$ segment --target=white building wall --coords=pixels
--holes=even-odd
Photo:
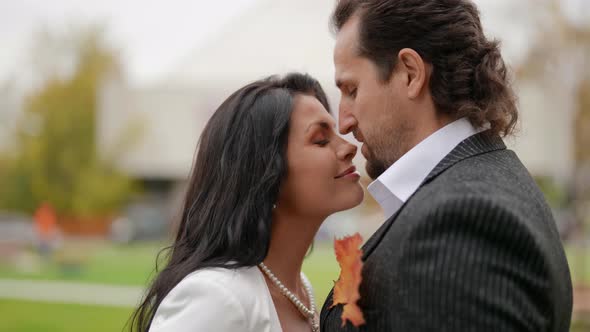
[[[333,108],[337,112],[339,93],[333,83],[333,71],[332,54],[334,39],[328,28],[328,20],[334,2],[311,0],[261,0],[223,29],[212,33],[210,39],[191,54],[157,85],[139,89],[113,84],[103,92],[101,102],[99,140],[103,147],[113,143],[116,133],[124,129],[127,123],[144,123],[144,134],[134,149],[120,158],[120,164],[133,175],[144,177],[158,177],[185,178],[191,166],[198,135],[213,110],[232,92],[246,83],[274,73],[283,73],[294,70],[307,72],[319,79],[326,90]],[[541,84],[522,81],[518,89],[522,122],[520,134],[506,143],[515,150],[532,173],[567,178],[571,173],[573,162],[571,126],[572,122],[572,89],[564,86],[553,86],[550,80]],[[506,0],[479,0],[484,28],[490,36],[503,40],[503,52],[510,66],[515,67],[526,57],[528,43],[537,38],[533,17],[529,14],[531,3]]]

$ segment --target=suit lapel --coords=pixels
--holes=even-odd
[[[403,210],[405,202],[392,216],[383,223],[367,241],[362,247],[363,253],[362,260],[365,261],[375,248],[378,243],[380,242],[399,214]]]
[[[378,230],[372,235],[362,247],[363,253],[362,261],[365,261],[366,259],[387,232],[387,231],[391,226],[399,213],[403,208],[405,203],[397,212],[384,223],[380,226]],[[331,307],[333,302],[333,293],[334,289],[332,288],[323,305],[320,318],[321,324],[320,330],[324,330],[324,325],[328,316],[332,313],[333,310],[337,310],[337,306],[335,307]]]
[[[399,210],[384,223],[380,226],[378,230],[372,235],[362,247],[363,253],[362,261],[365,261],[368,256],[373,250],[380,241],[382,237],[386,234],[388,229],[393,223],[399,213],[403,208],[403,204]],[[337,307],[331,307],[333,302],[333,293],[334,289],[332,288],[325,301],[321,311],[321,315],[320,319],[321,323],[320,330],[324,330],[324,324],[328,316],[332,311],[337,309]]]
[[[321,310],[320,315],[320,331],[325,331],[325,326],[327,319],[328,315],[336,308],[332,307],[331,308],[333,301],[333,296],[334,288],[332,288],[325,301]]]
[[[507,149],[502,139],[496,135],[491,135],[489,131],[485,131],[468,138],[455,147],[429,174],[423,182],[420,187],[429,182],[446,170],[458,162],[467,158],[486,153],[498,150]]]

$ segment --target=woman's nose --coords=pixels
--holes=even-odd
[[[352,160],[356,154],[358,147],[342,139],[342,145],[339,150],[337,154],[339,159],[344,160]]]

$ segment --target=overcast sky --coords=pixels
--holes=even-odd
[[[224,1],[202,0],[170,0],[164,1],[131,0],[0,0],[0,82],[18,75],[18,68],[26,64],[33,32],[45,25],[51,30],[59,30],[76,23],[100,22],[108,28],[110,38],[123,52],[123,58],[130,80],[137,82],[148,82],[156,79],[170,70],[188,54],[192,52],[208,33],[227,23],[238,13],[253,4],[256,0],[228,0]],[[568,7],[570,12],[580,14],[581,11],[590,11],[588,4],[589,0],[561,0],[570,3]],[[494,0],[478,0],[477,2],[494,2]]]
[[[133,80],[140,81],[152,80],[168,70],[194,49],[209,32],[218,28],[256,0],[231,0],[231,5],[226,1],[198,0],[169,0],[165,1],[131,0],[0,0],[0,81],[19,73],[14,70],[27,61],[33,32],[45,26],[54,31],[79,23],[97,22],[105,25],[108,31],[108,35],[123,52],[124,61]]]

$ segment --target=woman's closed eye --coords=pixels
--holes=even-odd
[[[328,139],[324,139],[322,140],[314,141],[314,144],[318,145],[322,147],[327,145],[330,141]]]

